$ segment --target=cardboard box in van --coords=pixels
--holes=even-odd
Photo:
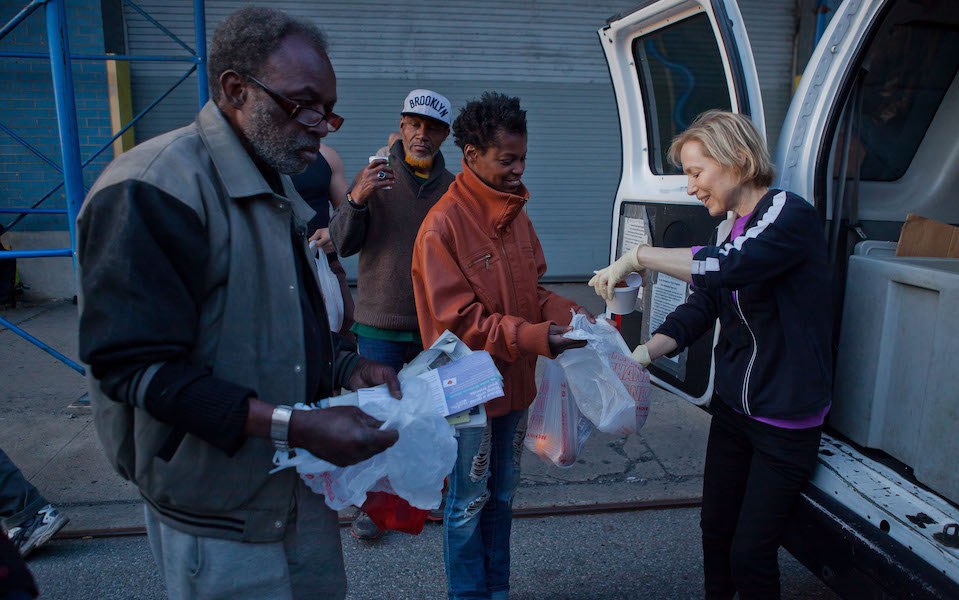
[[[948,224],[909,213],[903,226],[897,246],[896,257],[920,257],[959,258],[959,228]]]

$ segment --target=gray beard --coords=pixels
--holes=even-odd
[[[252,108],[249,119],[242,130],[250,143],[256,155],[268,165],[282,174],[294,175],[302,172],[311,164],[298,153],[305,147],[320,148],[320,138],[303,131],[294,137],[284,136],[272,115],[265,101],[261,99],[256,102]]]

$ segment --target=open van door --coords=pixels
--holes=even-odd
[[[735,0],[651,0],[625,14],[614,17],[599,32],[617,99],[623,142],[623,170],[614,205],[610,254],[611,262],[639,243],[665,247],[687,247],[704,244],[717,224],[699,200],[686,194],[686,176],[666,158],[672,138],[686,129],[698,114],[709,109],[725,109],[750,115],[761,132],[765,132],[758,78],[741,14]],[[707,404],[712,392],[712,351],[716,333],[704,337],[676,357],[656,359],[649,369],[654,381],[696,404]],[[631,348],[647,338],[673,309],[686,300],[690,287],[681,280],[655,273],[642,291],[641,310],[623,316],[621,330]]]
[[[959,381],[959,327],[953,319],[959,287],[959,259],[895,257],[896,241],[909,212],[950,223],[959,223],[955,190],[959,175],[959,152],[955,124],[959,119],[959,14],[955,0],[846,0],[837,10],[810,59],[783,124],[776,159],[778,187],[795,192],[816,205],[822,215],[837,283],[835,298],[839,326],[832,408],[822,441],[818,465],[784,537],[784,547],[844,597],[959,598],[959,470],[954,466],[959,448],[956,386]]]

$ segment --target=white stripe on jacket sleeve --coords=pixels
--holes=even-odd
[[[786,191],[780,191],[774,198],[771,206],[757,223],[731,242],[726,244],[719,250],[719,254],[726,257],[732,250],[741,251],[744,244],[748,241],[757,237],[771,224],[778,218],[781,213],[786,201]],[[707,270],[712,270],[707,265]]]

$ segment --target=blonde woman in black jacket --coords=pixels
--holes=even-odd
[[[831,349],[832,318],[830,272],[820,218],[814,206],[792,193],[769,188],[774,172],[760,133],[746,117],[723,111],[707,111],[671,143],[670,158],[688,177],[687,192],[701,200],[714,218],[733,212],[737,218],[729,235],[720,240],[716,234],[707,246],[688,248],[639,247],[601,271],[590,281],[600,295],[610,300],[614,286],[630,272],[651,269],[692,283],[692,293],[632,355],[645,366],[659,357],[678,353],[706,332],[719,318],[720,336],[714,352],[716,367],[704,480],[702,521],[706,598],[714,598],[779,598],[778,553],[781,533],[798,496],[816,465],[821,427],[831,403],[832,358]]]

